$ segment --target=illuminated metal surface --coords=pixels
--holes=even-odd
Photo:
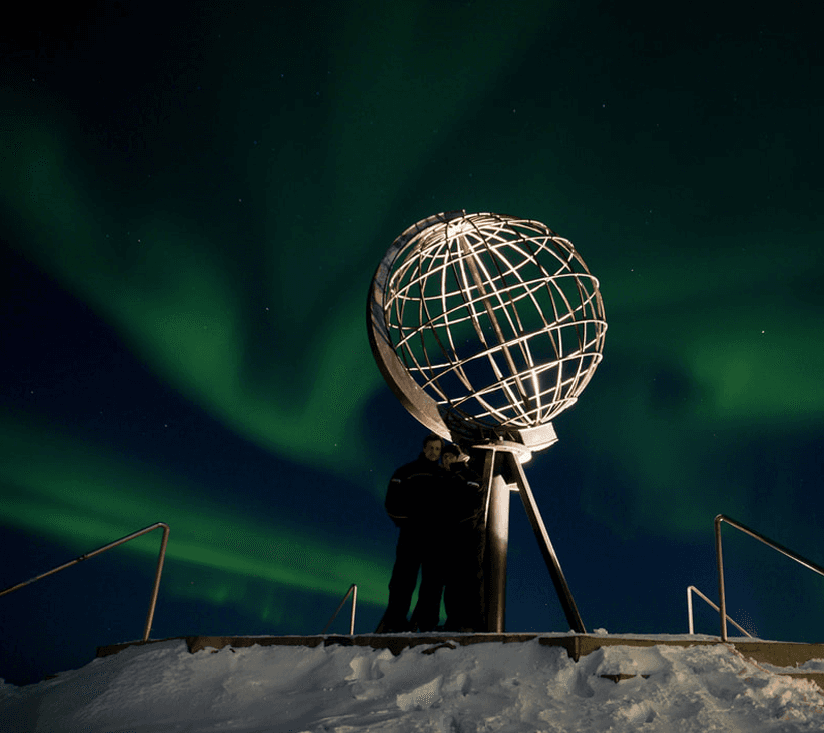
[[[462,211],[437,214],[414,224],[396,239],[377,268],[369,295],[367,322],[371,347],[383,376],[407,410],[428,429],[458,444],[488,450],[482,480],[486,495],[485,614],[486,631],[503,632],[505,625],[506,577],[510,485],[519,493],[570,627],[581,634],[586,630],[519,462],[558,441],[550,420],[576,402],[601,360],[607,326],[598,282],[571,243],[539,222],[487,213],[467,214]]]
[[[463,436],[470,440],[509,439],[537,451],[556,441],[550,420],[576,402],[601,360],[607,326],[599,285],[572,244],[539,222],[487,213],[450,212],[432,216],[410,227],[392,244],[377,270],[370,293],[368,325],[373,350],[382,373],[405,406],[419,421],[445,438]]]

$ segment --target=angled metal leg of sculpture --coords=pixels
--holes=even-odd
[[[572,630],[579,633],[586,633],[586,629],[547,532],[522,466],[511,451],[499,451],[489,448],[485,460],[483,482],[486,493],[486,539],[484,565],[485,607],[486,631],[504,633],[505,627],[506,586],[509,519],[510,486],[507,480],[515,484],[567,621]]]
[[[507,457],[516,480],[524,508],[531,525],[560,602],[571,629],[579,633],[586,633],[586,629],[568,585],[565,579],[558,559],[548,535],[533,495],[526,478],[523,468],[515,456],[509,453]]]

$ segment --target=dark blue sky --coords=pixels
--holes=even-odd
[[[393,3],[217,6],[97,3],[46,17],[34,10],[17,29],[0,34],[4,150],[0,167],[3,322],[0,512],[3,588],[158,520],[171,524],[171,543],[152,635],[318,633],[352,581],[359,584],[358,632],[372,631],[385,603],[396,531],[382,510],[383,491],[394,467],[414,457],[424,433],[384,385],[367,344],[364,307],[372,272],[393,239],[415,221],[445,210],[489,211],[537,219],[574,242],[601,285],[609,326],[603,363],[577,405],[554,422],[560,441],[528,465],[527,474],[587,628],[640,633],[685,633],[687,584],[717,596],[711,521],[724,511],[819,563],[824,408],[821,281],[823,73],[816,17],[776,6],[663,8],[653,3]],[[140,637],[159,537],[151,536],[0,600],[0,677],[19,683],[89,661],[96,646]],[[765,638],[819,641],[820,579],[726,531],[730,613]],[[564,632],[567,627],[520,506],[513,502],[507,629]],[[698,630],[715,634],[716,621],[701,609]]]

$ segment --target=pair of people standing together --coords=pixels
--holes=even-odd
[[[442,595],[447,615],[445,629],[452,631],[469,631],[482,629],[482,589],[481,585],[483,496],[477,476],[461,460],[458,448],[445,447],[441,438],[433,434],[425,438],[422,452],[416,460],[399,468],[390,480],[385,503],[387,513],[400,530],[391,580],[388,606],[376,632],[431,631],[438,625]],[[418,600],[410,621],[407,617],[420,570],[421,578]]]

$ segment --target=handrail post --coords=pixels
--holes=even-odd
[[[689,634],[694,635],[693,607],[692,598],[692,593],[695,593],[711,607],[715,611],[720,612],[719,607],[713,602],[696,587],[693,584],[687,587],[687,598],[689,622]],[[746,636],[752,638],[752,635],[732,618],[727,615],[727,620],[730,622]]]
[[[727,642],[726,605],[724,575],[721,534],[721,523],[725,518],[723,514],[718,514],[714,521],[717,564],[719,588],[719,594],[720,604],[719,604],[721,640],[723,642]]]
[[[161,526],[163,531],[156,569],[154,582],[144,629],[143,642],[149,641],[149,636],[152,624],[159,591],[161,576],[164,564],[166,550],[170,529],[168,525],[164,523],[157,523]]]
[[[350,635],[354,635],[355,615],[356,610],[357,594],[357,585],[353,584],[352,589],[353,594],[352,597],[352,605],[350,621]]]
[[[692,592],[693,586],[688,586],[687,591],[688,624],[688,632],[690,635],[694,635],[693,608],[692,597]]]
[[[354,630],[355,614],[357,594],[357,585],[353,583],[344,595],[340,603],[324,628],[321,632],[321,635],[325,634],[327,630],[333,622],[344,605],[350,594],[352,594],[352,607],[350,621],[350,635],[354,635]]]

